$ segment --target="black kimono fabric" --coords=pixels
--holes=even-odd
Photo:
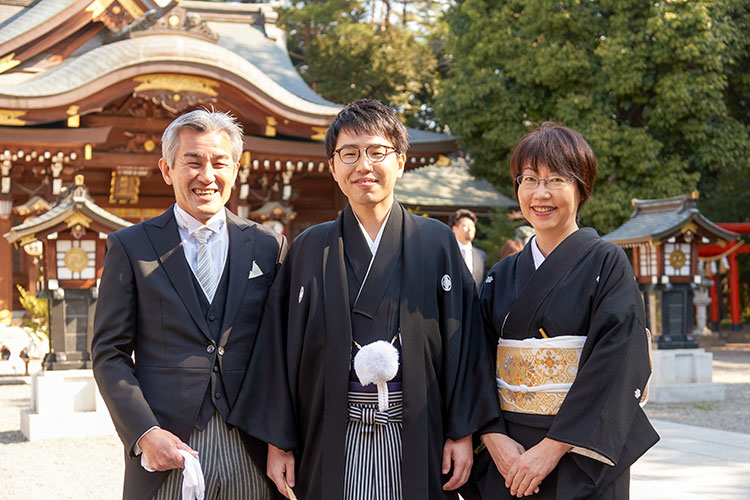
[[[592,452],[610,461],[614,466],[572,451],[563,456],[557,467],[541,484],[539,493],[528,498],[559,499],[598,498],[617,499],[628,498],[629,466],[659,439],[638,403],[650,374],[644,310],[630,262],[620,248],[599,238],[593,229],[583,228],[566,238],[535,271],[530,244],[518,253],[505,258],[491,269],[480,293],[480,300],[488,341],[495,356],[498,338],[512,339],[541,338],[540,327],[550,337],[566,335],[586,335],[576,379],[556,415],[536,415],[503,411],[502,417],[481,431],[505,433],[528,449],[546,437]],[[512,499],[488,452],[484,451],[476,462],[473,477],[484,499]]]
[[[352,338],[351,314],[344,248],[343,214],[335,221],[311,227],[296,238],[269,295],[260,335],[248,371],[247,382],[228,421],[262,440],[295,453],[296,481],[295,494],[306,500],[340,500],[343,493],[345,435]],[[402,477],[403,499],[457,498],[455,493],[441,491],[446,478],[441,475],[442,450],[446,438],[458,439],[473,433],[499,415],[490,358],[482,337],[481,317],[476,300],[476,289],[449,228],[438,221],[411,215],[395,202],[390,217],[401,217],[403,246],[399,317],[402,342],[402,379],[404,399]],[[377,296],[362,303],[378,305],[389,281],[380,280],[362,290]]]
[[[375,258],[370,266],[372,253],[351,208],[347,207],[342,213],[343,221],[343,235],[346,271],[351,312],[352,339],[361,346],[380,340],[392,343],[401,354],[401,346],[398,337],[400,297],[403,257],[402,252],[403,215],[399,209],[388,217]],[[399,369],[392,382],[400,382],[402,374],[401,362]],[[360,349],[352,342],[352,361]],[[350,380],[359,381],[352,366],[350,372]]]

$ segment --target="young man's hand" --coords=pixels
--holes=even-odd
[[[447,483],[443,486],[443,490],[449,491],[454,490],[462,486],[468,480],[473,462],[472,436],[470,435],[455,441],[450,439],[446,439],[443,452],[442,469],[442,474],[447,474],[453,465],[453,474]]]
[[[294,457],[293,452],[289,451],[285,451],[270,444],[268,445],[267,466],[267,476],[272,479],[278,490],[284,497],[289,498],[286,485],[291,488],[295,486]]]

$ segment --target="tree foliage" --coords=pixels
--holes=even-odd
[[[430,105],[436,90],[440,52],[444,44],[436,33],[447,33],[433,30],[433,26],[440,26],[438,19],[447,0],[403,0],[399,2],[387,0],[302,0],[281,11],[280,22],[288,34],[288,48],[294,62],[301,74],[314,90],[327,99],[343,104],[365,97],[376,98],[398,109],[408,124],[414,126],[435,127]]]
[[[746,182],[742,194],[732,181],[749,177],[750,141],[748,114],[748,47],[745,35],[749,24],[748,8],[741,0],[678,0],[650,2],[627,0],[459,0],[446,17],[452,33],[448,51],[454,57],[455,71],[443,83],[435,110],[438,116],[463,138],[463,145],[475,160],[475,173],[487,177],[503,191],[512,192],[508,169],[510,152],[519,139],[539,122],[553,119],[581,132],[596,152],[599,171],[593,197],[582,211],[582,222],[608,233],[630,216],[630,198],[651,198],[681,194],[699,188],[710,216],[742,221],[750,217]],[[721,189],[733,189],[733,198],[727,201]]]

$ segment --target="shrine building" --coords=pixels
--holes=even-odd
[[[163,129],[179,114],[201,107],[232,112],[246,131],[238,178],[228,207],[235,213],[277,227],[291,238],[312,224],[335,218],[346,201],[328,171],[323,141],[328,125],[342,107],[318,96],[298,74],[287,53],[285,34],[276,24],[278,14],[269,3],[248,4],[159,0],[0,0],[0,236],[46,211],[74,185],[74,177],[83,174],[92,201],[121,220],[135,223],[162,213],[174,200],[171,188],[163,182],[158,167]],[[37,260],[21,245],[13,246],[0,237],[0,309],[18,309],[16,283],[34,290],[36,273],[28,271]],[[411,129],[407,169],[431,165],[457,151],[456,137]]]

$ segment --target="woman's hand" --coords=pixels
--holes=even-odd
[[[521,455],[512,466],[506,479],[505,485],[510,489],[510,494],[519,497],[528,496],[537,492],[540,483],[557,465],[562,456],[572,448],[571,446],[545,437],[543,440]]]
[[[525,451],[524,447],[503,433],[488,433],[481,436],[482,441],[489,452],[498,470],[503,477],[508,481],[508,474],[512,466]]]

